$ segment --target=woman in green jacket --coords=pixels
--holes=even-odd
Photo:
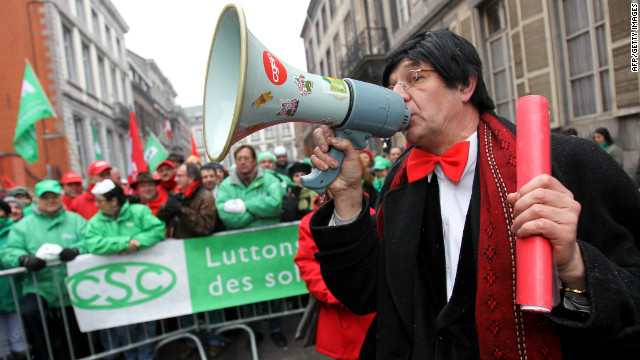
[[[139,204],[129,204],[121,187],[116,185],[112,180],[106,179],[96,184],[91,191],[96,198],[100,211],[89,220],[85,238],[85,245],[90,253],[103,255],[114,254],[125,255],[151,246],[164,239],[165,229],[164,223],[153,215],[149,207]],[[105,350],[129,344],[128,332],[132,343],[140,341],[156,335],[155,321],[125,326],[100,331],[100,338]],[[154,344],[148,344],[125,352],[125,359],[152,360],[154,353]]]
[[[14,294],[11,289],[10,277],[6,277],[0,277],[0,357],[5,358],[26,358],[25,350],[26,346],[16,310],[14,299]],[[13,227],[14,222],[9,216],[11,209],[8,203],[0,199],[0,248],[6,244],[10,229]],[[16,294],[16,300],[21,302],[21,288],[20,284],[21,276],[14,276],[14,283]],[[6,269],[6,267],[0,262],[0,269]]]
[[[15,224],[11,230],[6,244],[2,249],[2,262],[5,267],[11,268],[22,266],[35,275],[27,274],[23,287],[23,297],[21,311],[25,326],[30,334],[37,357],[45,359],[49,356],[44,331],[48,332],[55,358],[69,358],[68,340],[64,338],[66,334],[73,339],[75,357],[87,356],[89,352],[87,338],[80,333],[66,288],[62,282],[67,275],[66,266],[60,266],[45,268],[48,260],[71,261],[78,255],[86,252],[83,244],[86,220],[76,213],[65,211],[62,200],[61,187],[57,181],[48,179],[37,183],[35,187],[36,203],[33,214],[25,217]],[[69,334],[62,326],[61,311],[65,311],[69,324]],[[49,320],[47,330],[42,327],[42,316],[46,316]],[[40,303],[45,310],[45,314],[40,314]],[[37,291],[34,281],[34,277],[37,282]]]

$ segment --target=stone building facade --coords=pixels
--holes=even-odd
[[[349,1],[311,0],[301,36],[305,42],[309,72],[338,77],[349,77],[380,84],[384,59],[415,33],[432,29],[447,28],[465,37],[475,45],[483,60],[485,80],[497,106],[497,113],[514,121],[516,100],[520,97],[531,94],[544,95],[550,102],[550,125],[553,131],[574,127],[580,136],[591,139],[596,128],[607,127],[618,145],[625,150],[624,168],[629,172],[634,172],[638,163],[640,144],[640,76],[631,70],[632,33],[639,33],[631,30],[631,1],[609,0],[450,0],[353,0]],[[298,147],[308,152],[312,141],[309,129],[299,128]],[[397,134],[391,143],[403,144],[403,138]],[[375,152],[384,151],[380,145],[371,144]]]

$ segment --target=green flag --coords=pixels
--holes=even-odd
[[[27,163],[31,164],[37,161],[39,157],[36,136],[35,123],[40,120],[51,116],[56,117],[55,111],[49,102],[35,74],[28,61],[25,66],[18,117],[14,137],[13,144],[16,151],[24,158]]]
[[[144,150],[144,158],[147,163],[149,167],[149,171],[153,173],[160,162],[168,158],[168,153],[154,134],[150,130],[150,135],[147,141],[146,146]]]
[[[96,160],[101,160],[103,159],[101,147],[99,141],[99,139],[97,135],[97,129],[96,124],[93,124],[92,129],[93,134],[94,148],[95,156]]]

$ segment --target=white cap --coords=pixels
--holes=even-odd
[[[104,194],[110,191],[116,187],[115,183],[110,179],[106,179],[102,181],[95,184],[95,186],[91,191],[91,193],[95,196],[103,195]]]
[[[275,147],[273,152],[275,156],[283,156],[287,155],[287,152],[285,147],[280,145]]]

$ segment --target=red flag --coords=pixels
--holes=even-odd
[[[191,133],[191,155],[198,157],[199,159],[201,158],[196,146],[193,135],[193,133]]]
[[[163,126],[163,130],[167,137],[171,140],[173,140],[171,125],[169,118],[167,117],[165,121]]]
[[[128,166],[128,185],[136,181],[138,173],[145,171],[149,171],[146,163],[144,159],[143,149],[141,143],[134,111],[130,111],[129,138],[129,147],[128,152],[130,156]]]
[[[12,188],[18,186],[17,184],[8,177],[4,175],[1,175],[1,179],[3,184],[3,188],[7,189]]]

